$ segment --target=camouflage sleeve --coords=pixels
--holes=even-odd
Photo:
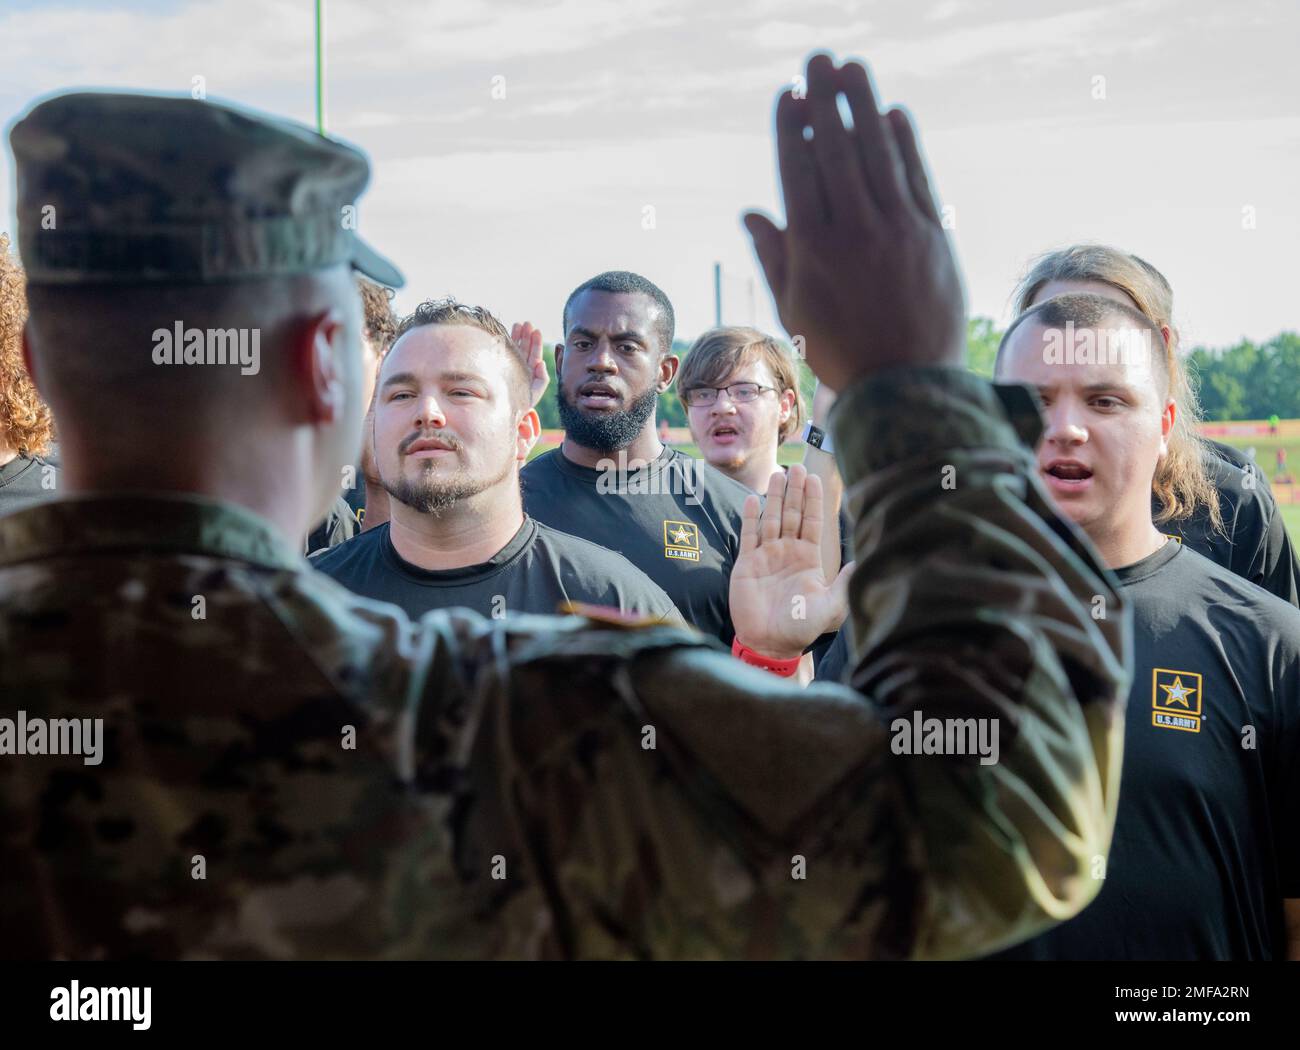
[[[837,410],[836,441],[856,522],[857,568],[851,588],[856,645],[854,687],[815,685],[808,689],[743,666],[696,636],[671,631],[558,630],[521,624],[479,638],[494,648],[464,673],[481,699],[461,775],[474,802],[462,811],[460,838],[501,863],[495,903],[507,955],[580,958],[936,958],[985,953],[1078,912],[1097,893],[1097,861],[1108,849],[1117,791],[1128,638],[1126,610],[1088,546],[1050,513],[1023,442],[1039,418],[1025,391],[1002,392],[958,372],[899,373],[849,391]],[[916,720],[955,720],[932,754],[929,729],[899,743]],[[952,754],[957,739],[995,743],[981,754]]]

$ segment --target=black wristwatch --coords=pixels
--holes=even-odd
[[[828,454],[833,454],[833,444],[831,434],[809,421],[803,431],[803,439],[807,444]]]

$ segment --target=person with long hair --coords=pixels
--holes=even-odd
[[[1173,290],[1164,275],[1147,261],[1116,248],[1098,244],[1076,244],[1040,255],[1032,264],[1013,294],[1016,316],[1052,297],[1071,293],[1097,294],[1136,308],[1160,329],[1171,397],[1177,406],[1167,454],[1162,460],[1151,486],[1153,522],[1217,563],[1295,605],[1300,605],[1300,567],[1263,471],[1235,448],[1200,437],[1201,410],[1185,361],[1178,353],[1179,333],[1173,321]]]
[[[1030,385],[1041,404],[1042,428],[1034,449],[1040,483],[1060,512],[1092,540],[1132,607],[1133,677],[1125,716],[1125,741],[1114,842],[1097,902],[1075,919],[1002,955],[1008,959],[1294,959],[1300,944],[1300,856],[1292,835],[1300,809],[1300,769],[1292,759],[1300,745],[1300,712],[1292,701],[1300,662],[1300,611],[1176,539],[1150,509],[1152,486],[1161,477],[1176,490],[1182,481],[1167,469],[1180,410],[1167,339],[1148,315],[1113,296],[1072,292],[1049,295],[1018,317],[1002,339],[995,365],[996,381]],[[1102,619],[1110,612],[1101,601],[1093,611]]]

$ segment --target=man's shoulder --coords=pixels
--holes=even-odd
[[[1148,600],[1158,595],[1184,609],[1210,610],[1212,615],[1226,615],[1255,622],[1269,631],[1275,631],[1292,639],[1292,648],[1300,649],[1300,610],[1271,592],[1253,583],[1183,543],[1178,553],[1165,567],[1165,571],[1154,575],[1151,579],[1159,579],[1159,586],[1137,590],[1139,609],[1144,594]]]
[[[557,447],[545,451],[532,458],[521,470],[522,475],[542,476],[548,474],[559,473],[556,457],[561,454]]]
[[[1253,458],[1234,447],[1212,439],[1202,439],[1210,472],[1217,481],[1223,467],[1231,468],[1223,473],[1223,477],[1230,482],[1234,473],[1243,475],[1248,472],[1254,473],[1255,482],[1264,493],[1266,498],[1272,498],[1270,486],[1266,475]]]
[[[1225,520],[1236,519],[1244,513],[1268,520],[1274,513],[1276,502],[1263,471],[1252,462],[1245,459],[1240,463],[1226,459],[1212,451],[1205,458],[1208,474],[1223,503],[1221,511]]]
[[[382,547],[383,535],[388,526],[384,523],[372,529],[360,532],[343,542],[336,545],[313,552],[308,559],[308,563],[311,567],[327,574],[333,575],[345,570],[361,561],[368,561],[374,557]]]

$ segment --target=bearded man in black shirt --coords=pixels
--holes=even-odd
[[[663,445],[654,427],[657,398],[673,384],[680,361],[672,352],[674,321],[673,307],[664,292],[646,278],[626,271],[611,271],[589,279],[571,294],[564,307],[564,342],[556,346],[556,395],[565,437],[561,446],[536,458],[523,472],[525,506],[532,517],[555,528],[584,537],[620,553],[663,588],[689,623],[729,645],[735,637],[729,609],[729,581],[739,550],[742,512],[749,489],[711,467]]]
[[[1295,959],[1300,919],[1300,847],[1295,833],[1300,809],[1300,610],[1205,557],[1152,523],[1151,482],[1166,450],[1179,406],[1171,393],[1169,351],[1158,328],[1136,308],[1098,295],[1070,294],[1051,298],[1021,315],[1002,340],[996,378],[1033,385],[1043,402],[1045,428],[1038,449],[1039,475],[1063,515],[1087,532],[1134,608],[1134,677],[1127,710],[1119,808],[1110,861],[1098,859],[1094,876],[1105,880],[1097,899],[1078,917],[1007,953],[1003,957],[1062,959]],[[1101,598],[1094,605],[1094,618],[1108,615]]]
[[[379,375],[372,422],[376,467],[389,497],[390,521],[312,559],[314,565],[358,594],[396,604],[414,618],[433,608],[465,607],[497,619],[520,613],[555,613],[565,602],[618,608],[622,612],[671,621],[681,620],[667,595],[620,555],[532,520],[523,513],[518,472],[540,434],[538,415],[532,407],[529,367],[500,321],[484,309],[446,300],[425,303],[402,322]]]

